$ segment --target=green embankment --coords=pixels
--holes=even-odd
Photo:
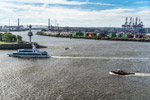
[[[90,39],[103,40],[108,40],[121,41],[132,41],[145,42],[150,42],[150,38],[132,38],[118,37],[113,37],[112,35],[107,37],[100,37],[96,36],[98,37],[94,37],[80,36],[67,35],[59,34],[55,34],[57,35],[51,34],[46,34],[43,32],[39,32],[35,35],[41,35],[46,36],[57,37],[70,38],[84,39]]]
[[[0,41],[0,44],[17,44],[17,42],[4,42]]]

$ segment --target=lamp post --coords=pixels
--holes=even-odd
[[[30,43],[31,41],[31,36],[33,36],[32,32],[31,31],[32,26],[30,24],[29,27],[29,31],[28,34]]]

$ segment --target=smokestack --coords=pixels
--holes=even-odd
[[[130,24],[129,22],[130,26],[132,22],[132,17],[130,17]]]
[[[18,19],[18,28],[19,26],[19,17]]]
[[[18,30],[19,28],[19,17],[18,19]]]
[[[50,17],[48,20],[48,30],[50,30]]]
[[[126,21],[125,23],[127,26],[128,21],[128,17],[126,17]]]

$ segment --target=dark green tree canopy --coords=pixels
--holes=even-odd
[[[19,35],[16,36],[18,42],[21,41],[22,41],[22,37]]]
[[[3,33],[0,33],[0,41],[2,41],[2,37]]]
[[[22,41],[22,37],[19,35],[17,35],[17,36],[11,33],[0,33],[0,41],[11,42]]]

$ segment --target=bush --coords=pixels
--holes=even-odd
[[[103,37],[100,39],[105,40],[109,40],[111,38],[107,37]]]
[[[19,35],[16,36],[18,42],[22,41],[22,37]]]
[[[147,42],[149,42],[150,40],[149,38],[144,40]]]
[[[140,41],[145,41],[145,39],[143,38],[141,38]]]
[[[41,32],[37,32],[36,35],[43,35],[43,32],[39,31]]]
[[[124,38],[125,41],[129,39],[125,38]]]

